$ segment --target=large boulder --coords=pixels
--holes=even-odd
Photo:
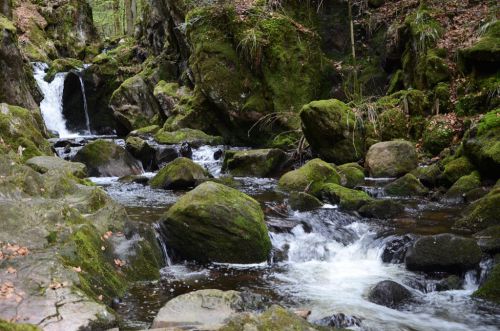
[[[356,118],[354,113],[347,105],[340,101],[335,99],[327,100],[314,101],[304,106],[300,113],[302,124],[302,130],[313,151],[319,155],[323,160],[340,164],[357,161],[363,157],[365,150],[363,133],[360,128],[356,123]]]
[[[307,193],[303,192],[291,192],[289,198],[290,209],[297,210],[302,212],[307,211],[319,208],[324,204],[315,197]]]
[[[74,161],[84,163],[87,167],[89,176],[103,177],[114,176],[121,177],[129,175],[135,175],[143,173],[143,169],[141,163],[133,157],[128,151],[112,142],[104,140],[97,140],[88,144],[78,151],[73,160]]]
[[[264,215],[258,202],[246,195],[234,189],[212,182],[205,182],[186,194],[176,202],[162,218],[162,224],[169,247],[180,257],[201,262],[252,263],[265,261],[270,253],[271,243],[264,219]]]
[[[417,155],[415,147],[412,143],[402,140],[396,140],[377,143],[370,147],[366,156],[365,167],[372,177],[397,177],[405,174],[413,170],[417,167]]]
[[[484,116],[475,128],[472,129],[468,137],[463,144],[465,153],[479,170],[487,177],[498,179],[500,175],[500,109],[496,109],[484,115]]]
[[[84,163],[72,162],[66,161],[58,157],[52,156],[36,156],[26,161],[26,165],[41,173],[45,173],[52,170],[70,174],[74,176],[79,178],[83,178],[87,176],[87,169]]]
[[[340,177],[337,171],[329,164],[319,159],[314,159],[309,161],[304,165],[298,169],[285,173],[279,180],[278,184],[279,188],[288,191],[307,191],[314,195],[318,193],[324,183],[330,183],[339,184],[340,180]]]
[[[185,189],[193,187],[197,185],[201,182],[209,178],[209,174],[203,167],[184,157],[180,157],[169,163],[158,172],[149,182],[150,186],[154,188],[173,189]]]
[[[405,197],[418,196],[424,196],[430,191],[413,175],[409,173],[404,176],[399,178],[392,182],[384,186],[384,192],[389,195],[394,196],[401,196]]]
[[[472,190],[479,188],[481,185],[481,179],[479,174],[476,170],[469,175],[463,176],[458,179],[450,188],[446,193],[444,197],[447,201],[460,202],[464,201],[464,197]]]
[[[363,184],[365,179],[364,170],[359,164],[355,163],[347,163],[336,167],[336,169],[341,177],[340,184],[343,186],[350,188],[354,188],[359,185]]]
[[[371,302],[391,308],[396,308],[404,303],[409,301],[412,297],[411,293],[408,289],[396,282],[390,280],[386,280],[378,283],[371,289],[368,295],[368,298]]]
[[[213,289],[205,289],[192,292],[178,296],[167,302],[160,310],[156,316],[152,324],[152,328],[171,328],[211,330],[217,330],[224,325],[226,320],[236,314],[243,304],[243,300],[239,292],[235,291],[224,291]]]
[[[462,156],[453,159],[445,164],[443,172],[440,178],[441,182],[446,186],[450,186],[454,183],[460,178],[469,174],[475,170],[474,166],[466,156]]]
[[[228,172],[234,176],[244,176],[267,177],[277,174],[282,168],[287,159],[286,153],[279,149],[257,149],[259,150],[236,151],[225,151],[224,161],[222,170]]]
[[[440,272],[461,273],[478,266],[482,256],[482,252],[475,240],[449,234],[441,234],[439,235],[422,237],[415,242],[408,250],[405,259],[406,267],[410,270],[432,272]]]
[[[366,192],[358,190],[350,189],[337,184],[332,183],[328,183],[323,185],[320,191],[320,194],[323,199],[330,202],[334,204],[338,204],[342,209],[351,210],[357,210],[366,204],[374,200]]]
[[[486,195],[480,199],[474,202],[466,209],[463,217],[454,223],[454,228],[469,231],[476,231],[484,229],[490,226],[500,225],[500,187],[496,186]]]
[[[157,142],[161,144],[165,144],[169,145],[174,144],[180,144],[185,142],[195,147],[198,147],[202,145],[219,145],[223,143],[223,139],[221,137],[209,135],[202,131],[188,128],[184,128],[179,130],[170,132],[163,129],[157,132],[154,137]]]

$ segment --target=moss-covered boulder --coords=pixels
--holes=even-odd
[[[74,161],[84,163],[87,167],[89,176],[113,176],[122,177],[128,175],[134,175],[141,174],[143,170],[141,163],[137,160],[125,149],[110,141],[102,140],[97,140],[88,144],[78,151],[73,160]]]
[[[496,264],[493,268],[487,277],[484,283],[480,286],[478,290],[473,293],[473,296],[491,301],[500,304],[500,264]]]
[[[364,205],[358,210],[360,214],[364,217],[372,218],[385,219],[389,219],[402,214],[404,210],[404,206],[400,203],[391,199],[377,199],[368,202]]]
[[[35,170],[41,173],[45,173],[49,171],[56,171],[70,174],[76,177],[81,178],[85,178],[87,175],[87,169],[84,163],[72,162],[66,161],[58,157],[52,156],[37,156],[27,160],[26,164]]]
[[[44,78],[47,82],[51,82],[54,78],[57,73],[63,72],[67,72],[71,70],[76,70],[83,69],[83,63],[81,60],[70,58],[61,58],[55,60],[51,62],[48,70]]]
[[[266,261],[272,247],[264,219],[264,215],[258,202],[246,195],[234,189],[212,182],[205,182],[186,194],[177,201],[162,218],[162,224],[169,247],[175,252],[175,256],[201,262],[252,263]]]
[[[201,182],[209,178],[209,174],[204,168],[185,157],[180,157],[169,163],[164,167],[150,180],[149,185],[154,188],[173,189],[185,189],[193,187],[197,185]]]
[[[465,153],[477,168],[487,177],[498,179],[500,175],[500,109],[495,109],[484,115],[476,127],[471,130],[469,136],[465,140],[463,145]]]
[[[476,170],[469,175],[463,176],[458,179],[450,188],[446,193],[444,197],[446,200],[459,201],[463,201],[463,197],[470,191],[479,188],[481,185],[481,179],[480,175]]]
[[[456,182],[458,179],[471,173],[475,170],[474,166],[466,156],[462,156],[453,159],[445,164],[443,172],[441,177],[441,181],[446,185],[449,186]]]
[[[454,228],[471,231],[476,231],[484,229],[491,226],[500,225],[500,187],[494,187],[489,193],[480,199],[474,202],[466,209],[463,217],[454,224]]]
[[[324,160],[340,164],[356,161],[362,158],[365,152],[364,139],[364,135],[356,121],[356,117],[354,113],[347,105],[340,101],[335,99],[327,100],[314,101],[304,106],[300,113],[302,124],[302,130],[313,151],[319,155]]]
[[[429,152],[435,156],[445,148],[450,146],[458,132],[458,128],[460,125],[458,120],[455,116],[447,115],[436,115],[429,119],[423,133],[423,147]]]
[[[366,156],[365,167],[372,177],[397,177],[405,174],[413,170],[417,167],[417,155],[415,147],[411,142],[400,140],[393,141],[381,142],[371,146]]]
[[[438,184],[441,179],[442,171],[438,163],[433,163],[433,164],[426,166],[419,167],[411,172],[422,184],[429,188],[433,188]]]
[[[154,137],[157,142],[163,144],[180,144],[186,142],[195,147],[203,145],[219,145],[223,143],[223,139],[218,136],[212,136],[207,134],[202,131],[193,129],[184,128],[177,131],[170,132],[170,131],[161,130],[156,133]]]
[[[320,200],[313,196],[307,193],[303,192],[291,192],[288,201],[292,210],[297,210],[302,212],[319,208],[324,204]]]
[[[257,150],[235,151],[227,150],[225,151],[222,171],[227,172],[234,176],[244,176],[269,177],[278,174],[282,169],[288,159],[286,153],[279,149],[259,149]]]
[[[165,118],[158,102],[153,93],[153,87],[149,86],[141,75],[136,75],[124,81],[117,90],[113,92],[110,101],[110,106],[117,121],[125,128],[129,131],[154,124],[162,124]]]
[[[298,169],[286,173],[279,179],[278,186],[280,188],[287,191],[305,191],[310,193],[316,195],[325,183],[329,183],[340,184],[340,176],[336,170],[329,164],[319,159],[314,159],[309,161],[304,165]]]
[[[129,136],[126,140],[126,149],[136,158],[141,161],[144,169],[149,170],[153,170],[157,169],[156,154],[156,150],[145,140],[137,136]]]
[[[408,173],[404,176],[384,186],[384,192],[389,195],[392,196],[410,197],[413,196],[425,196],[429,192],[427,188],[413,175]]]
[[[379,116],[377,123],[379,126],[380,133],[380,137],[382,141],[387,141],[395,139],[407,139],[409,131],[409,122],[407,116],[404,112],[400,107],[394,107],[383,111]]]
[[[323,185],[319,193],[323,199],[330,202],[334,204],[338,204],[342,209],[349,210],[357,210],[369,202],[374,200],[365,192],[358,190],[349,189],[339,185],[331,183],[328,183]]]
[[[34,156],[47,155],[52,154],[50,146],[44,135],[45,130],[41,118],[37,112],[28,110],[27,109],[2,103],[0,103],[0,154],[15,153],[22,160],[26,160]]]
[[[478,266],[482,256],[481,250],[474,239],[465,238],[449,234],[442,234],[438,235],[422,237],[415,242],[408,250],[405,259],[406,267],[410,270],[432,272],[440,272],[461,273]]]
[[[341,178],[340,183],[341,185],[349,188],[353,188],[364,183],[365,176],[363,167],[356,163],[346,163],[335,168],[338,172]]]
[[[463,67],[470,72],[475,69],[481,71],[488,71],[491,67],[500,64],[500,21],[496,20],[488,25],[483,36],[474,44],[470,47],[463,49],[459,53]]]
[[[475,234],[474,233],[474,237],[478,239],[478,244],[482,251],[492,255],[500,253],[500,225],[495,225],[497,226],[492,226],[485,229]]]

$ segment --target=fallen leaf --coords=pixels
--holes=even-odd
[[[118,259],[114,259],[114,262],[116,266],[121,267],[127,264],[126,263],[126,262],[122,260]]]
[[[16,273],[17,271],[16,269],[10,266],[7,268],[7,269],[6,273],[11,274]]]
[[[99,301],[102,301],[103,299],[103,295],[99,295],[98,298]]]
[[[71,268],[74,269],[72,270],[78,273],[80,273],[82,270],[80,266],[76,267]]]

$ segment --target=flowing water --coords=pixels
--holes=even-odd
[[[78,76],[81,88],[82,95],[83,99],[84,112],[86,124],[86,134],[88,135],[92,135],[92,130],[91,132],[89,113],[88,115],[87,99],[85,90],[85,86],[81,72],[78,72]]]

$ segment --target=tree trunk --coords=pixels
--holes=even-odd
[[[134,15],[133,4],[135,4],[135,1],[129,0],[125,0],[124,3],[125,11],[126,31],[125,31],[127,35],[133,35],[134,23]]]
[[[116,35],[120,34],[121,27],[120,24],[120,0],[113,0],[113,4],[114,20],[114,35]]]

